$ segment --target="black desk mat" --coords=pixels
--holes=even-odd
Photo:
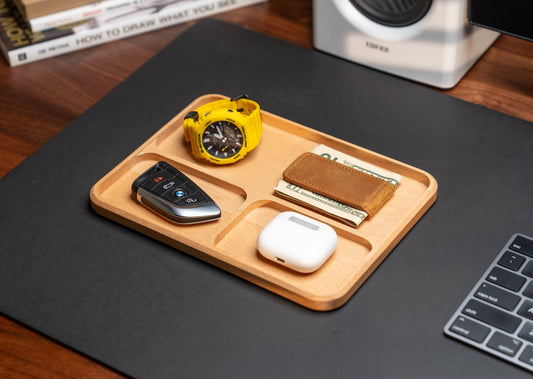
[[[195,25],[0,181],[0,229],[0,312],[124,373],[137,377],[376,377],[467,378],[526,377],[529,373],[443,336],[442,327],[501,246],[515,232],[533,235],[532,200],[533,177],[526,164],[533,161],[533,125],[447,96],[437,91],[313,51],[304,49],[218,21],[204,20]],[[206,93],[221,93],[229,96],[246,93],[258,100],[265,110],[429,171],[440,183],[437,202],[343,308],[325,313],[311,311],[95,214],[89,207],[89,190],[93,184],[195,98]]]

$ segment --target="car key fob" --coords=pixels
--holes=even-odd
[[[160,161],[154,165],[138,177],[132,184],[132,193],[140,203],[162,216],[174,222],[181,224],[190,224],[211,221],[220,218],[221,213],[220,209],[217,205],[206,193],[184,174],[177,169],[166,162]]]

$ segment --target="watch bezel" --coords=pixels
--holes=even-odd
[[[205,159],[218,164],[231,163],[236,161],[246,156],[248,143],[247,142],[246,128],[244,127],[244,123],[240,120],[243,116],[236,112],[230,112],[226,109],[224,118],[219,112],[213,112],[213,114],[208,114],[204,119],[201,126],[197,130],[197,138],[196,140],[199,145],[200,152]],[[242,147],[235,155],[225,158],[216,157],[210,154],[204,145],[203,138],[204,133],[207,128],[214,123],[219,121],[232,123],[234,125],[238,128],[242,136]],[[227,117],[227,113],[230,113],[231,117]]]

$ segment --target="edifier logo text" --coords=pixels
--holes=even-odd
[[[378,50],[382,52],[387,53],[389,52],[389,48],[386,46],[381,45],[370,41],[366,41],[366,47],[376,50]]]

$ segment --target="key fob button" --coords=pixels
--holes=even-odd
[[[168,179],[161,182],[156,186],[151,189],[150,192],[154,193],[155,195],[160,196],[164,194],[176,186],[176,182],[172,180]]]
[[[140,187],[145,189],[149,191],[151,190],[159,184],[165,178],[161,177],[157,177],[159,178],[148,178],[142,183]]]
[[[173,186],[173,187],[162,194],[161,197],[175,204],[178,204],[184,197],[188,196],[189,193],[185,190],[184,190],[182,186]]]
[[[182,189],[178,188],[179,189],[174,190],[173,194],[174,198],[179,199],[183,198],[183,197],[187,196],[187,192]]]
[[[189,206],[187,207],[198,206],[203,204],[206,202],[206,198],[199,193],[195,193],[188,196],[184,197],[179,200],[179,205],[182,206]]]

